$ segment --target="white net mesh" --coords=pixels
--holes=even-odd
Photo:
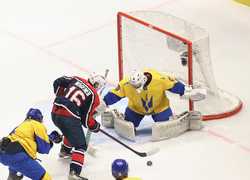
[[[118,29],[120,36],[119,38],[121,47],[120,51],[121,55],[120,63],[122,63],[122,68],[123,74],[128,74],[135,69],[142,70],[146,68],[150,68],[172,75],[185,82],[193,82],[194,87],[200,86],[208,89],[208,96],[205,100],[194,104],[195,109],[201,111],[204,115],[216,118],[221,118],[241,108],[241,102],[238,98],[218,89],[216,83],[213,72],[209,48],[209,38],[208,34],[205,30],[177,17],[159,12],[149,11],[137,11],[128,13],[129,14],[120,13],[120,25]],[[168,93],[172,105],[178,114],[179,113],[188,108],[188,102],[180,103],[180,99],[175,95]],[[192,71],[188,65],[182,65],[180,55],[185,52],[189,57],[188,61],[192,62]],[[192,45],[192,50],[188,48],[188,44]]]

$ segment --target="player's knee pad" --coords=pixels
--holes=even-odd
[[[45,173],[41,179],[42,180],[52,180],[51,176],[46,172]]]

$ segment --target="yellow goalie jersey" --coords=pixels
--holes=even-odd
[[[127,97],[128,99],[128,107],[132,110],[138,113],[143,115],[157,113],[161,112],[165,110],[169,107],[169,100],[165,93],[166,90],[169,90],[173,88],[178,82],[173,78],[169,76],[165,75],[153,70],[148,70],[150,71],[144,71],[144,73],[149,73],[153,76],[149,84],[139,92],[129,83],[129,78],[125,78],[119,82],[119,83],[118,87],[114,89],[109,93],[105,96],[104,100],[107,105],[113,104],[114,103],[122,98]],[[173,92],[182,95],[183,92],[179,91],[177,92]],[[115,94],[115,99],[114,97]]]

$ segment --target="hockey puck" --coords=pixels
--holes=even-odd
[[[152,161],[148,160],[150,161],[147,161],[147,166],[152,166]]]

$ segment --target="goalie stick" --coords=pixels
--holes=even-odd
[[[146,157],[154,154],[158,152],[159,150],[159,148],[155,148],[147,152],[140,152],[135,150],[129,146],[119,140],[108,133],[102,129],[100,129],[100,133],[101,132],[107,136],[123,146],[136,154],[141,157]]]

